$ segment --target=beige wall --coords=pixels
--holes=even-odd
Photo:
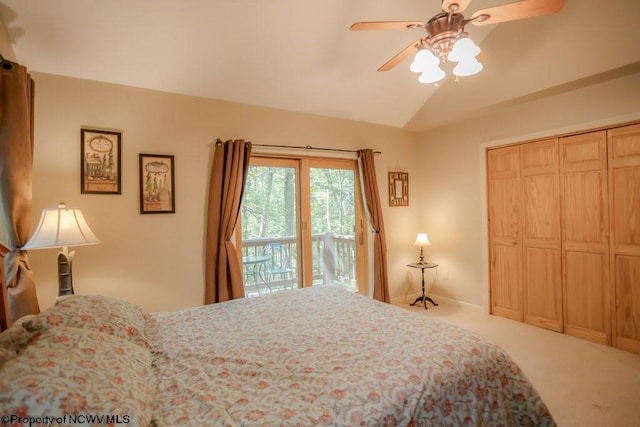
[[[484,151],[487,146],[523,141],[640,119],[640,74],[621,73],[620,77],[599,83],[572,85],[527,99],[518,104],[498,106],[485,116],[467,120],[457,125],[434,130],[419,135],[419,157],[423,163],[416,179],[425,184],[424,205],[419,225],[429,232],[431,260],[440,264],[439,280],[432,292],[453,300],[486,307],[488,300],[488,263],[486,233],[486,179]]]
[[[8,32],[7,28],[4,22],[0,18],[0,53],[4,58],[8,60],[15,61],[15,56]]]
[[[242,138],[261,144],[306,145],[355,149],[367,147],[384,152],[376,158],[380,194],[383,201],[388,248],[391,297],[401,301],[408,286],[406,263],[415,261],[417,250],[411,245],[418,230],[427,232],[433,245],[425,249],[428,260],[440,263],[434,295],[474,306],[486,306],[487,290],[486,217],[483,150],[486,146],[529,139],[640,118],[640,75],[634,74],[496,109],[483,117],[467,120],[463,126],[438,129],[418,136],[393,128],[282,111],[38,73],[33,73],[36,84],[36,113],[33,206],[35,228],[40,210],[62,201],[81,208],[103,244],[77,248],[73,282],[78,293],[100,293],[129,299],[152,311],[177,309],[202,304],[203,262],[202,258],[206,191],[214,139]],[[79,133],[83,125],[123,131],[123,195],[97,195],[79,194]],[[175,154],[176,163],[176,214],[140,215],[138,211],[138,153]],[[51,306],[57,293],[55,250],[30,251],[41,307]],[[410,173],[410,207],[387,208],[387,172],[399,169]],[[413,270],[414,294],[419,288],[419,275]]]
[[[274,144],[353,149],[366,148],[383,151],[376,159],[380,195],[383,202],[388,247],[391,296],[402,296],[406,288],[406,263],[413,261],[419,194],[417,181],[410,181],[411,207],[387,208],[387,172],[399,169],[414,174],[418,163],[415,157],[415,135],[395,128],[295,113],[45,74],[33,73],[36,87],[34,181],[33,190],[33,228],[43,207],[54,207],[60,200],[80,209],[103,244],[76,248],[76,261],[74,265],[74,287],[78,293],[101,293],[131,300],[152,311],[170,310],[202,304],[203,298],[203,238],[205,227],[206,192],[212,155],[212,142],[216,139],[246,139],[258,144]],[[80,127],[95,127],[122,131],[123,170],[121,195],[80,194]],[[138,153],[171,154],[175,156],[176,178],[176,214],[139,215]],[[35,250],[30,252],[41,307],[52,305],[58,292],[54,250]]]

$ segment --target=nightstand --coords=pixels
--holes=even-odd
[[[424,308],[427,309],[427,301],[431,302],[435,306],[439,305],[432,299],[425,294],[425,269],[437,268],[439,264],[429,263],[423,263],[417,262],[419,263],[411,263],[407,264],[408,267],[415,268],[420,268],[422,276],[422,295],[415,300],[411,305],[412,306],[416,305],[419,301],[424,303]],[[435,284],[435,276],[433,281]],[[437,275],[437,269],[435,274]]]

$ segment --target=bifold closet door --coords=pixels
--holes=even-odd
[[[520,154],[520,146],[507,147],[489,150],[487,154],[488,204],[490,265],[489,269],[490,279],[490,295],[491,313],[523,322],[523,303],[521,211]]]
[[[523,204],[523,220],[524,312],[524,322],[559,332],[563,332],[562,301],[561,234],[560,229],[560,199],[558,138],[523,144],[521,148],[521,173]]]
[[[607,183],[607,141],[606,130],[560,138],[562,221],[562,252],[564,303],[563,309],[565,333],[604,344],[611,344],[611,304],[609,286],[609,244],[608,239],[609,221],[608,217],[609,205]]]
[[[640,354],[640,182],[640,124],[609,130],[608,139],[609,169],[609,192],[611,211],[611,258],[611,274],[614,292],[613,300],[615,309],[613,343],[617,347]]]

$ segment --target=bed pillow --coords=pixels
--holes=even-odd
[[[54,326],[66,326],[94,330],[132,341],[149,349],[149,345],[145,333],[147,322],[154,322],[153,318],[137,305],[120,299],[97,295],[74,295],[61,300],[54,306],[35,316],[22,324],[27,331],[39,331]]]
[[[26,347],[35,333],[26,330],[23,326],[23,319],[18,320],[20,321],[15,322],[6,330],[0,333],[0,367],[5,362],[15,357],[19,351]],[[29,316],[31,319],[33,316]]]
[[[112,425],[125,424],[137,426],[150,425],[156,384],[151,364],[152,358],[149,351],[132,342],[99,332],[80,328],[59,326],[45,329],[34,336],[29,344],[14,358],[5,362],[0,368],[0,414],[14,414],[23,417],[58,417],[59,425],[95,425]],[[83,416],[105,416],[91,420]]]

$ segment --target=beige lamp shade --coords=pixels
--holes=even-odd
[[[65,203],[60,203],[57,208],[44,208],[39,223],[35,231],[29,240],[22,248],[26,250],[31,249],[39,249],[61,247],[88,245],[101,243],[88,225],[83,216],[82,212],[78,209],[66,207]]]
[[[72,264],[74,252],[69,252],[68,247],[75,246],[90,245],[100,243],[98,239],[88,225],[80,209],[68,208],[64,203],[60,203],[57,208],[44,208],[39,223],[34,233],[29,240],[21,249],[40,249],[61,247],[62,249],[57,258],[58,270],[59,296],[73,295]]]
[[[417,246],[427,246],[431,245],[431,244],[428,238],[427,233],[418,233],[414,245]]]
[[[420,254],[418,263],[421,264],[425,264],[423,247],[431,245],[431,244],[426,233],[418,233],[414,245],[420,247]]]

